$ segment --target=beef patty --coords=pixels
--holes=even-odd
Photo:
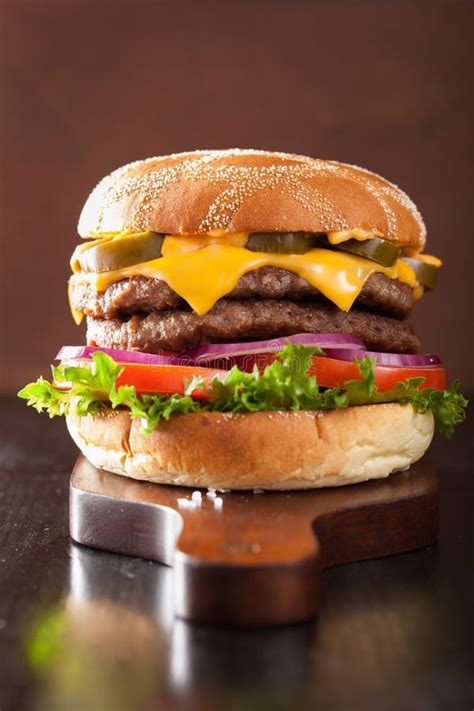
[[[110,284],[104,292],[98,292],[86,283],[75,283],[72,292],[72,306],[87,315],[100,318],[113,319],[136,314],[142,315],[157,311],[176,309],[184,310],[187,304],[162,280],[137,276]],[[316,300],[327,302],[316,289],[305,280],[291,272],[276,267],[264,267],[247,273],[241,277],[233,291],[226,295],[225,299],[288,299],[293,301]],[[393,280],[380,273],[375,273],[368,278],[356,302],[357,306],[376,310],[401,319],[407,318],[413,306],[412,292],[409,286],[397,280]]]
[[[419,351],[419,341],[409,326],[404,322],[361,309],[354,309],[345,313],[330,302],[298,302],[279,300],[258,300],[250,299],[222,299],[205,315],[200,316],[188,310],[153,311],[147,315],[134,315],[127,320],[88,317],[87,339],[89,343],[104,347],[158,353],[161,349],[183,352],[202,343],[259,340],[305,332],[342,332],[354,335],[363,340],[369,350],[409,353]]]

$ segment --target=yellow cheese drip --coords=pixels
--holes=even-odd
[[[401,281],[409,285],[413,289],[417,287],[418,285],[416,274],[413,268],[401,259],[398,259],[395,265],[397,269],[397,278]]]
[[[404,281],[412,278],[407,270],[399,275],[400,263],[388,268],[358,256],[319,248],[313,249],[302,255],[292,255],[251,252],[241,247],[222,244],[212,244],[201,249],[179,256],[169,256],[114,271],[91,274],[76,274],[71,277],[71,281],[85,281],[94,286],[97,291],[104,291],[110,283],[138,275],[163,280],[201,316],[210,310],[218,300],[233,290],[241,276],[250,271],[266,266],[278,267],[298,274],[344,311],[348,311],[361,291],[366,280],[372,273],[380,272],[392,279],[400,278]]]
[[[73,291],[73,277],[71,277],[68,283],[68,299],[71,312],[76,325],[80,325],[85,315],[80,311],[76,310],[73,305],[72,293]]]
[[[424,287],[420,285],[419,285],[414,288],[412,293],[414,301],[419,301],[417,300],[421,299],[424,294]]]
[[[350,239],[355,239],[359,241],[364,241],[373,238],[374,236],[383,237],[383,235],[377,231],[364,229],[359,227],[348,230],[333,230],[327,232],[328,241],[333,245],[337,245]]]
[[[418,253],[413,257],[423,262],[439,268],[443,265],[443,262],[438,257],[431,255]]]
[[[164,239],[161,252],[162,257],[176,256],[188,253],[208,246],[212,244],[219,243],[241,247],[245,247],[248,240],[248,233],[233,233],[225,236],[225,240],[220,234],[194,235],[167,235]]]

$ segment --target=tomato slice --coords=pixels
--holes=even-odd
[[[228,371],[214,368],[187,366],[163,365],[147,365],[131,363],[118,363],[123,369],[116,382],[117,387],[124,385],[133,385],[138,393],[154,393],[166,395],[177,394],[184,394],[187,384],[195,377],[202,377],[205,383],[209,385],[215,376],[222,380],[227,376]],[[196,399],[210,399],[206,388],[193,390],[191,396]],[[71,360],[66,363],[72,365],[91,366],[93,361],[77,360]],[[53,382],[56,388],[62,390],[68,390],[72,385],[67,382]]]
[[[424,377],[425,381],[420,385],[420,389],[431,388],[441,390],[447,387],[446,371],[442,368],[434,367],[422,368],[375,366],[374,371],[376,386],[381,393],[391,389],[399,382],[409,378]],[[339,385],[348,380],[361,380],[362,378],[356,364],[329,358],[315,356],[309,373],[316,375],[319,384],[326,387]]]
[[[392,389],[397,382],[416,377],[424,377],[425,381],[420,385],[420,389],[431,388],[442,390],[447,387],[447,378],[445,369],[438,367],[401,367],[375,366],[374,372],[376,385],[379,391],[383,392]],[[347,380],[362,380],[358,367],[354,363],[321,356],[314,356],[309,372],[317,377],[318,384],[325,387],[341,386]],[[259,353],[261,354],[242,356],[234,359],[238,367],[248,372],[252,370],[255,363],[260,371],[275,360],[275,354],[269,353]]]
[[[117,386],[124,385],[134,385],[138,393],[157,393],[166,395],[175,393],[184,394],[186,386],[194,377],[202,377],[205,383],[210,383],[215,376],[221,379],[226,377],[228,371],[204,367],[165,365],[147,365],[126,363],[128,364],[119,364],[124,368],[117,381]],[[192,393],[192,397],[198,399],[210,399],[205,389],[197,389]]]
[[[161,365],[147,365],[130,363],[121,364],[123,370],[117,380],[117,385],[133,385],[139,393],[154,393],[166,395],[175,394],[184,394],[187,383],[195,377],[201,377],[207,385],[216,377],[222,380],[227,376],[228,370],[212,367]],[[420,385],[420,389],[431,388],[442,390],[447,387],[446,370],[438,367],[398,367],[376,366],[374,370],[376,386],[381,393],[391,389],[399,382],[414,377],[424,377],[425,381]],[[318,384],[324,387],[342,386],[345,381],[362,379],[356,364],[328,357],[314,356],[309,372],[317,377]],[[275,360],[275,353],[260,353],[236,357],[231,360],[242,370],[250,372],[256,364],[261,371]],[[192,397],[198,399],[209,399],[207,388],[194,390]],[[69,383],[54,384],[62,390],[71,387]]]

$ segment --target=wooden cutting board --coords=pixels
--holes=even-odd
[[[395,474],[386,479],[343,487],[295,492],[237,492],[217,494],[222,500],[221,508],[203,489],[201,505],[191,508],[192,489],[139,482],[99,470],[81,456],[75,465],[70,482],[70,531],[72,539],[85,545],[160,562],[174,567],[174,605],[177,616],[198,621],[235,625],[282,624],[307,620],[318,611],[320,574],[325,568],[346,562],[389,555],[427,546],[436,541],[438,525],[438,499],[437,476],[427,460],[422,460],[406,472]]]

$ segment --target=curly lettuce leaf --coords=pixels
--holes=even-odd
[[[367,357],[355,361],[361,376],[361,380],[348,380],[340,387],[320,388],[316,378],[308,373],[312,357],[323,353],[319,348],[289,344],[278,355],[277,359],[262,372],[255,367],[251,373],[243,372],[234,366],[223,380],[214,379],[210,386],[197,377],[187,384],[183,395],[138,394],[132,385],[115,386],[123,368],[103,352],[94,352],[92,368],[64,365],[53,368],[54,385],[41,378],[22,389],[18,394],[39,412],[46,411],[50,417],[68,414],[72,407],[79,416],[97,412],[105,406],[114,408],[123,407],[129,409],[132,416],[141,420],[144,431],[149,433],[163,420],[169,419],[173,414],[203,411],[242,413],[261,411],[318,411],[389,402],[411,405],[418,413],[432,411],[437,430],[450,439],[456,426],[464,420],[467,401],[460,392],[457,381],[447,390],[419,389],[425,378],[412,378],[399,382],[390,391],[378,392],[374,374],[375,362]],[[208,400],[199,402],[191,396],[194,390],[207,387]]]
[[[42,378],[26,386],[18,393],[19,397],[27,400],[27,404],[33,407],[39,412],[46,411],[51,418],[60,415],[68,415],[72,407],[78,415],[95,414],[105,406],[115,408],[121,406],[129,409],[132,416],[141,420],[144,431],[148,433],[163,419],[167,420],[176,412],[184,413],[200,410],[199,403],[188,394],[182,395],[174,394],[170,396],[150,394],[138,395],[134,386],[123,385],[116,388],[116,381],[124,369],[106,354],[98,351],[93,356],[93,367],[61,366],[52,368],[54,383],[70,387],[66,390],[60,389]]]
[[[222,381],[216,379],[212,382],[210,390],[211,401],[209,407],[213,411],[240,413],[265,410],[269,411],[282,410],[312,410],[319,409],[320,390],[314,377],[307,374],[313,356],[323,352],[318,348],[290,344],[279,352],[278,358],[261,373],[256,366],[251,373],[240,371],[235,365],[229,372],[228,376]]]
[[[392,402],[398,402],[402,404],[411,404],[416,411],[422,414],[429,411],[433,413],[436,429],[448,439],[452,438],[456,426],[465,420],[468,401],[459,391],[459,381],[454,381],[450,388],[443,390],[436,390],[432,388],[418,389],[424,378],[411,378],[401,381],[391,390],[375,394],[373,403]]]

